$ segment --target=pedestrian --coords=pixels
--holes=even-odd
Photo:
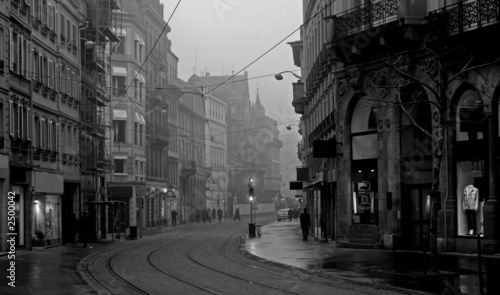
[[[289,222],[290,221],[292,221],[293,215],[293,211],[291,207],[288,211]]]
[[[223,212],[223,211],[219,208],[217,211],[217,215],[219,219],[219,221],[220,223],[222,218]]]
[[[171,212],[172,224],[172,226],[176,226],[177,222],[177,213],[175,209],[174,208]]]
[[[215,222],[216,215],[216,211],[214,207],[212,210],[212,220],[213,218]]]
[[[240,222],[241,221],[239,209],[240,208],[236,208],[234,218],[233,220],[235,221],[237,218]]]
[[[72,247],[74,247],[76,242],[76,237],[78,233],[79,229],[79,221],[77,218],[75,213],[73,213],[71,219],[69,226],[70,226],[70,235],[71,239]]]
[[[307,213],[307,208],[305,208],[304,207],[303,212],[300,217],[301,229],[302,229],[303,241],[308,241],[308,237],[310,222],[310,216],[308,212]]]
[[[79,230],[80,238],[83,243],[83,247],[85,248],[87,247],[87,243],[89,227],[89,220],[87,212],[85,211],[80,219],[80,232]]]
[[[200,221],[200,217],[201,218],[199,209],[196,209],[195,216],[195,218],[199,224]]]
[[[325,211],[322,211],[320,219],[320,226],[322,234],[325,240],[322,242],[328,242],[327,234],[327,230],[326,217]]]
[[[209,223],[211,223],[212,218],[210,213],[210,209],[206,208],[206,212]]]
[[[296,221],[298,220],[299,216],[299,209],[297,208],[296,207],[293,211],[293,220]]]
[[[202,217],[203,223],[205,223],[208,217],[208,214],[206,210],[202,210]]]

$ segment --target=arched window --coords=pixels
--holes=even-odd
[[[377,110],[373,104],[373,103],[362,97],[357,104],[352,117],[351,125],[352,147],[352,160],[360,160],[364,159],[377,158],[377,140],[376,127],[377,116],[376,114]]]

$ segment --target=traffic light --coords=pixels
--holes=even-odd
[[[249,196],[253,196],[254,194],[254,190],[253,186],[254,180],[255,179],[251,178],[250,177],[248,185],[249,189]]]

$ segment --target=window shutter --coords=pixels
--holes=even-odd
[[[47,148],[48,150],[52,150],[52,126],[53,122],[49,120],[48,123],[47,134],[48,132],[47,141]]]
[[[17,66],[16,68],[16,72],[17,74],[21,74],[22,72],[22,48],[23,38],[21,34],[18,34],[17,39],[17,48],[14,49],[17,51],[17,57],[16,62],[15,60]]]
[[[28,41],[27,44],[27,62],[26,77],[28,80],[31,79],[32,75],[32,53],[31,42]]]
[[[42,77],[44,73],[43,72],[43,57],[40,53],[39,56],[39,61],[38,59],[39,67],[38,78],[38,82],[42,83],[43,79]]]
[[[26,114],[27,118],[26,123],[27,121],[27,131],[26,138],[31,141],[32,137],[32,115],[31,108],[27,108]]]
[[[55,66],[54,81],[54,89],[57,91],[61,90],[60,89],[59,76],[60,78],[59,70],[59,66],[56,62]]]
[[[55,133],[54,137],[55,135],[55,151],[59,152],[59,135],[58,137],[59,129],[59,123],[56,123]]]
[[[14,58],[14,37],[12,28],[10,28],[10,42],[9,57],[10,57],[9,64],[11,72],[13,70]]]
[[[26,59],[25,61],[26,55],[26,44],[23,36],[20,37],[20,42],[19,47],[21,52],[20,57],[20,62],[19,73],[24,76],[26,75]]]
[[[23,114],[23,110],[22,112],[23,107],[21,103],[18,103],[18,109],[17,107],[18,115],[18,124],[17,137],[22,138],[22,133],[23,125],[22,127],[23,122],[22,118]]]
[[[39,147],[42,149],[44,149],[44,145],[43,143],[44,137],[43,133],[44,131],[44,127],[45,121],[44,119],[40,119],[39,124],[40,125],[36,127],[39,128],[40,132],[39,131],[40,136],[39,141]]]
[[[14,104],[12,100],[8,103],[10,104],[9,115],[9,128],[10,132],[9,132],[12,137],[14,136],[14,127],[15,123],[14,114]]]
[[[51,60],[49,60],[48,63],[48,87],[50,88],[54,88],[54,62]]]
[[[54,27],[54,6],[52,4],[48,4],[48,27],[51,29],[55,28]]]

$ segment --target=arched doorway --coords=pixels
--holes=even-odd
[[[377,148],[377,107],[364,96],[358,101],[352,115],[351,130],[352,156],[351,160],[352,174],[352,188],[353,194],[352,198],[353,218],[353,223],[362,224],[373,224],[378,225],[378,198],[377,193],[378,189],[377,164],[378,155]]]
[[[428,135],[432,134],[431,106],[426,93],[423,87],[418,85],[410,85],[400,89],[401,102],[403,103],[400,110],[400,147],[402,194],[402,233],[405,243],[411,248],[419,248],[429,243],[424,243],[429,236],[430,215],[432,174],[432,138]]]

